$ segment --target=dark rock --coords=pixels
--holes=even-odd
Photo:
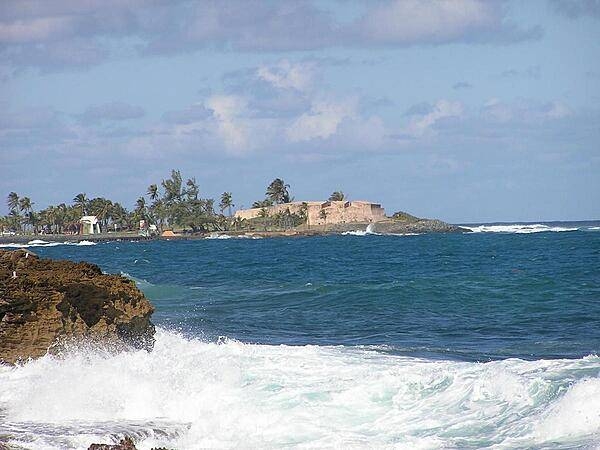
[[[137,450],[132,439],[128,436],[123,439],[117,444],[91,444],[88,448],[88,450]]]
[[[130,437],[126,436],[125,438],[121,440],[118,444],[91,444],[88,448],[88,450],[137,450],[133,441]],[[150,450],[170,450],[165,447],[155,447]]]
[[[98,266],[88,263],[41,259],[34,254],[24,250],[10,251],[0,250],[0,362],[11,363],[21,360],[42,356],[49,351],[57,352],[63,343],[73,340],[81,340],[106,344],[116,349],[134,348],[151,350],[154,343],[154,325],[149,321],[154,309],[142,292],[138,290],[133,281],[119,275],[105,275]]]

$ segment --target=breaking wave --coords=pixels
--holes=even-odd
[[[482,232],[487,233],[506,233],[527,234],[545,232],[570,232],[579,230],[579,227],[572,227],[550,226],[542,224],[511,224],[509,225],[490,225],[468,226],[460,225],[464,228],[470,229],[473,232],[478,233]]]
[[[154,352],[141,351],[112,355],[98,351],[76,351],[62,358],[47,356],[17,367],[0,366],[0,435],[10,444],[33,449],[86,448],[93,442],[115,442],[125,435],[133,436],[141,450],[159,446],[183,449],[214,447],[269,448],[287,446],[322,447],[365,447],[428,448],[577,446],[600,444],[600,358],[593,356],[577,359],[527,361],[516,359],[479,363],[436,360],[393,355],[373,347],[255,345],[224,339],[217,343],[204,342],[158,328]]]
[[[84,240],[77,242],[71,242],[67,241],[63,242],[50,242],[42,240],[36,239],[28,242],[24,244],[22,243],[14,243],[0,244],[0,248],[13,248],[17,249],[20,248],[43,247],[52,247],[62,245],[89,246],[97,245],[98,244],[95,242]]]
[[[373,235],[380,235],[380,234],[373,231],[374,227],[373,224],[369,224],[366,228],[365,230],[361,230],[347,231],[340,234],[345,235],[360,236]]]

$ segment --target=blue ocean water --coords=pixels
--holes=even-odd
[[[134,279],[157,308],[153,318],[159,329],[155,352],[114,356],[82,351],[62,360],[46,357],[16,369],[0,368],[0,414],[3,410],[7,425],[1,430],[26,448],[84,448],[93,439],[115,440],[128,433],[138,437],[141,448],[164,444],[184,448],[248,446],[253,447],[289,447],[304,446],[426,448],[568,448],[600,444],[600,223],[523,225],[472,225],[474,234],[383,236],[359,232],[350,235],[263,239],[210,239],[183,241],[108,242],[95,245],[41,245],[33,250],[42,257],[92,261],[109,273],[122,273]],[[36,380],[58,381],[71,378],[73,395],[60,400],[62,406],[47,406],[54,397],[50,389],[32,388]]]

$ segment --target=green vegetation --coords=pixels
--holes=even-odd
[[[341,191],[335,191],[329,196],[328,200],[331,201],[344,201],[345,199],[345,194]]]
[[[232,192],[222,192],[218,207],[219,213],[215,212],[215,201],[211,198],[201,198],[200,188],[194,177],[184,180],[179,170],[172,170],[170,177],[148,186],[145,194],[138,197],[131,212],[122,205],[103,197],[89,198],[85,192],[81,192],[74,196],[70,204],[51,205],[40,211],[34,211],[34,204],[29,197],[21,197],[15,192],[9,193],[6,200],[9,210],[8,216],[0,217],[0,232],[10,232],[36,234],[77,234],[80,229],[80,220],[82,216],[96,216],[102,232],[125,231],[138,231],[142,220],[149,224],[155,225],[159,231],[169,229],[196,232],[259,230],[282,230],[294,228],[307,223],[308,217],[308,205],[305,201],[298,212],[292,213],[289,208],[281,209],[274,214],[268,208],[274,205],[284,205],[293,201],[289,191],[290,185],[285,183],[281,178],[276,178],[268,185],[264,200],[258,200],[252,204],[252,208],[260,208],[259,217],[247,220],[232,216],[232,209],[234,205]],[[335,190],[328,200],[343,200],[345,197],[343,192]]]
[[[282,204],[289,203],[293,200],[290,197],[288,190],[289,185],[284,183],[283,179],[277,178],[268,186],[266,193],[266,197],[270,200],[276,204]]]
[[[167,228],[189,229],[193,231],[209,231],[227,229],[233,222],[214,212],[214,200],[199,198],[200,189],[194,177],[184,183],[180,171],[173,170],[170,177],[161,181],[160,185],[151,183],[145,194],[149,197],[141,196],[137,199],[133,210],[129,211],[119,203],[102,197],[89,199],[85,192],[75,195],[70,205],[63,203],[56,206],[52,205],[38,212],[33,211],[33,204],[28,197],[21,197],[13,191],[7,197],[9,215],[0,218],[0,231],[56,234],[73,234],[79,231],[81,217],[85,215],[97,216],[102,231],[138,231],[140,219],[155,225],[161,230]],[[233,206],[231,192],[221,199],[222,210]]]
[[[252,208],[265,208],[271,206],[275,204],[282,204],[289,203],[293,200],[290,196],[288,189],[290,186],[281,179],[276,177],[270,184],[267,188],[265,195],[266,196],[264,200],[259,200],[252,203]]]
[[[232,196],[231,192],[224,192],[221,196],[221,200],[219,206],[220,210],[222,214],[225,209],[228,209],[228,214],[230,218],[232,214],[231,212],[231,208],[236,205],[234,205],[232,200]]]
[[[267,187],[264,200],[257,201],[252,204],[252,208],[260,208],[259,217],[248,220],[233,217],[231,209],[235,206],[232,193],[228,191],[222,192],[218,206],[219,213],[215,212],[215,201],[211,198],[201,198],[200,187],[194,177],[184,180],[179,170],[172,170],[170,177],[149,185],[145,193],[137,199],[132,210],[128,210],[121,204],[102,197],[90,198],[83,192],[75,195],[70,204],[51,205],[40,211],[34,211],[34,204],[29,197],[21,197],[15,192],[10,192],[6,200],[9,210],[8,216],[0,217],[0,232],[9,232],[37,234],[77,234],[80,229],[80,220],[83,215],[96,216],[102,232],[125,231],[138,231],[142,220],[149,224],[155,225],[159,231],[168,229],[198,232],[254,230],[258,229],[271,230],[290,229],[308,223],[308,203],[303,203],[299,211],[292,213],[288,207],[274,214],[267,208],[274,205],[283,205],[293,201],[289,191],[290,186],[280,178],[275,178]],[[330,200],[343,200],[345,197],[342,191],[336,191],[330,196]]]
[[[392,217],[394,220],[408,222],[416,222],[420,220],[420,219],[412,215],[402,211],[398,211],[393,214]]]

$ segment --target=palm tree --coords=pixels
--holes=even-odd
[[[56,207],[55,216],[55,223],[57,227],[57,231],[60,235],[62,233],[65,225],[68,220],[69,211],[69,207],[67,207],[63,202]]]
[[[276,204],[289,203],[290,201],[290,196],[288,191],[289,185],[285,183],[281,178],[275,178],[268,187],[266,193],[266,197],[271,200]]]
[[[91,199],[88,204],[88,208],[89,212],[97,217],[101,225],[101,229],[106,231],[108,228],[108,221],[110,213],[110,209],[112,205],[112,201],[102,197],[96,197],[98,198]]]
[[[27,225],[31,225],[34,234],[37,234],[38,230],[38,226],[40,222],[40,215],[32,210],[29,210],[25,215],[23,221],[23,223]]]
[[[16,210],[18,208],[19,204],[19,197],[17,193],[15,192],[10,192],[7,198],[7,204],[9,208],[10,211]]]
[[[139,219],[146,219],[147,214],[146,207],[146,202],[145,198],[142,196],[137,199],[136,203],[136,207],[134,211],[135,214],[137,214]]]
[[[309,227],[308,222],[308,203],[306,202],[302,202],[300,207],[299,214],[300,217],[302,221],[306,224],[307,228]]]
[[[345,200],[345,194],[341,191],[334,191],[330,196],[328,200],[331,201],[341,201]]]
[[[128,212],[120,203],[116,202],[111,205],[110,211],[110,215],[113,223],[118,225],[120,228],[127,225],[128,219]]]
[[[152,201],[153,201],[157,200],[158,196],[158,186],[155,184],[151,184],[148,188],[147,193]]]
[[[266,200],[257,201],[253,202],[252,207],[253,208],[265,208],[273,205],[273,204],[272,200],[268,199],[264,199]]]
[[[196,181],[195,177],[192,178],[187,180],[186,184],[187,188],[185,192],[187,196],[188,200],[198,200],[199,188],[199,187]]]
[[[228,208],[229,216],[231,216],[231,209],[234,205],[232,201],[232,196],[231,192],[224,192],[221,196],[221,200],[219,206],[221,213],[227,208]]]
[[[319,213],[319,217],[325,221],[325,231],[327,228],[327,213],[325,209],[321,209]]]
[[[165,190],[164,199],[167,204],[171,204],[176,201],[180,201],[182,196],[182,190],[181,192],[182,183],[182,179],[180,171],[176,170],[172,170],[170,179],[163,180],[161,184]]]
[[[21,197],[18,202],[19,209],[24,215],[21,222],[25,225],[25,229],[27,229],[27,225],[31,224],[33,229],[34,224],[30,222],[29,218],[31,217],[33,203],[31,201],[29,197]]]
[[[81,209],[81,215],[84,216],[86,215],[88,200],[85,193],[79,193],[73,198],[73,202],[76,207],[80,207]]]
[[[17,210],[16,209],[12,209],[9,213],[8,218],[10,228],[16,231],[20,231],[21,229],[21,218]]]
[[[27,213],[31,211],[33,203],[31,201],[29,197],[23,197],[19,199],[19,208],[21,212],[23,212]]]

